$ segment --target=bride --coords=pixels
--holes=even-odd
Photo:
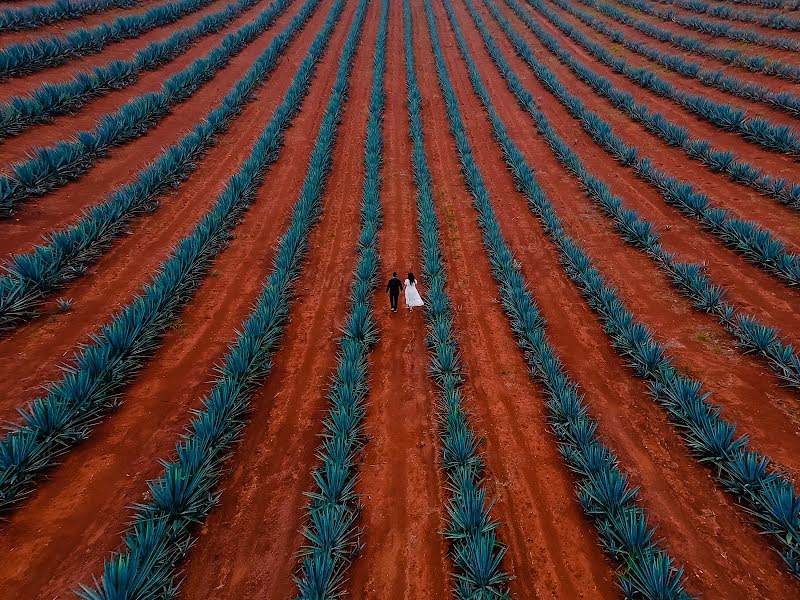
[[[409,310],[416,306],[424,306],[424,303],[416,287],[417,282],[413,273],[409,272],[407,278],[404,282],[405,292],[405,301]]]

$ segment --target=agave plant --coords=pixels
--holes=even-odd
[[[449,79],[430,4],[425,2],[440,87],[444,96],[451,130],[458,149],[465,181],[472,195],[485,245],[512,327],[528,360],[532,376],[544,384],[550,398],[551,422],[559,443],[561,454],[579,478],[576,490],[582,507],[595,522],[604,547],[614,559],[621,563],[653,560],[654,556],[664,556],[664,551],[651,542],[652,532],[647,527],[637,535],[627,529],[628,520],[615,518],[627,510],[642,514],[635,506],[637,490],[629,486],[625,475],[612,452],[599,441],[596,422],[591,419],[574,383],[569,381],[544,332],[545,324],[527,288],[527,284],[503,237],[481,174],[472,157],[472,150],[464,129],[456,97]],[[445,8],[462,57],[467,66],[471,83],[488,114],[495,139],[501,147],[519,188],[530,190],[535,181],[523,156],[510,140],[504,124],[492,105],[491,98],[468,48],[449,0],[445,0]],[[564,235],[559,223],[539,188],[537,195],[539,215],[552,235]],[[685,598],[680,570],[670,569],[677,584],[673,598]],[[480,27],[479,16],[470,1],[466,5]],[[638,565],[640,571],[654,570],[654,566]],[[641,543],[646,543],[648,552],[641,552]],[[631,567],[626,565],[625,572],[631,572]]]

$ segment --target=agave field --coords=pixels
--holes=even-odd
[[[800,8],[798,0],[0,0],[0,435],[0,598],[110,600],[295,598],[458,599],[794,599],[800,597]],[[391,313],[384,285],[393,271],[416,273],[425,307]]]

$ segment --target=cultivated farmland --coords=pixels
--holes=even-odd
[[[0,598],[97,600],[294,598],[459,599],[791,599],[800,597],[800,3],[790,0],[0,0],[0,417],[6,425],[0,441]],[[391,312],[386,284],[393,271],[416,274],[425,306]]]

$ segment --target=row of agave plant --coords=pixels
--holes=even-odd
[[[144,93],[130,100],[118,109],[99,118],[94,129],[78,132],[73,139],[59,141],[51,146],[36,148],[28,159],[12,165],[10,174],[0,176],[0,217],[10,217],[18,204],[33,197],[41,196],[79,178],[106,156],[111,148],[123,145],[145,135],[173,110],[176,105],[186,101],[268,28],[292,4],[293,0],[276,0],[253,19],[234,32],[227,35],[210,51],[164,81],[159,91]]]
[[[677,54],[664,52],[630,38],[620,31],[608,27],[600,19],[594,19],[583,11],[579,11],[593,22],[593,27],[610,37],[615,42],[684,77],[696,79],[704,84],[748,101],[761,102],[796,117],[800,117],[800,99],[793,92],[778,92],[754,82],[746,81],[726,74],[725,69],[705,69],[701,64],[687,60]],[[636,19],[610,5],[592,0],[579,0],[584,4],[607,14],[618,14],[615,19],[627,25]]]
[[[567,91],[559,80],[548,70],[547,75],[542,75],[548,87],[573,116],[577,118],[596,142],[622,165],[631,168],[637,176],[658,190],[666,202],[674,206],[687,216],[695,220],[724,243],[757,266],[790,286],[800,286],[800,257],[790,252],[782,241],[756,222],[735,217],[726,209],[714,206],[706,195],[695,190],[692,184],[678,179],[654,166],[649,158],[640,156],[638,149],[623,142],[615,133],[612,127],[597,114],[587,110],[581,100]],[[510,36],[511,30],[492,0],[484,0]],[[538,62],[529,50],[521,56],[536,72]],[[519,16],[525,12],[516,0],[505,0]],[[515,46],[522,48],[519,38]]]
[[[45,25],[67,20],[77,19],[86,15],[99,13],[113,9],[128,9],[138,6],[142,0],[85,0],[77,2],[70,0],[57,0],[53,3],[44,5],[32,5],[19,8],[6,8],[0,12],[0,32],[28,29],[34,29]]]
[[[97,53],[110,44],[137,37],[153,29],[170,24],[210,4],[215,0],[178,0],[156,6],[139,15],[121,16],[108,23],[103,23],[91,28],[78,28],[63,36],[50,36],[23,43],[15,43],[0,49],[0,80],[26,75],[67,62],[78,57]]]
[[[83,274],[89,265],[99,259],[115,238],[123,234],[134,217],[157,210],[159,197],[180,186],[197,167],[197,161],[201,159],[247,104],[254,100],[256,91],[263,85],[279,62],[289,44],[318,7],[320,0],[306,0],[284,29],[277,34],[249,69],[212,110],[181,139],[166,149],[152,162],[146,166],[128,183],[111,193],[107,199],[90,207],[77,222],[64,229],[49,233],[43,242],[31,251],[12,256],[4,266],[5,273],[0,278],[0,331],[10,330],[35,317],[48,294]]]
[[[177,562],[191,547],[194,528],[206,518],[220,495],[215,490],[224,473],[224,464],[242,435],[254,392],[269,374],[288,319],[293,287],[302,270],[310,233],[321,215],[321,201],[331,164],[336,135],[346,99],[353,59],[362,31],[369,0],[360,0],[340,57],[336,78],[310,159],[303,186],[293,209],[289,225],[280,239],[273,262],[273,270],[267,278],[257,304],[243,324],[236,340],[227,352],[211,391],[203,399],[203,408],[196,413],[185,436],[176,444],[176,458],[164,462],[163,475],[149,483],[150,497],[147,502],[135,505],[135,517],[124,539],[124,549],[107,559],[101,579],[92,586],[83,585],[77,594],[85,600],[154,600],[177,595]],[[269,148],[278,120],[297,109],[293,100],[305,94],[316,63],[342,10],[344,0],[336,0],[325,23],[300,66],[288,92],[242,171],[259,170],[263,160],[274,151]],[[259,177],[253,171],[254,179],[245,175],[251,181],[231,184],[246,194],[254,194]]]
[[[800,81],[800,67],[761,55],[755,55],[733,48],[707,43],[696,37],[687,35],[658,26],[650,22],[635,17],[608,4],[594,6],[590,5],[607,15],[655,39],[672,45],[692,53],[713,58],[732,65],[768,75],[775,76],[794,81]],[[586,23],[593,22],[594,17],[586,13],[580,13],[586,15]],[[602,25],[602,20],[597,22]]]
[[[335,598],[342,594],[346,570],[352,558],[360,549],[360,528],[355,525],[360,513],[360,498],[355,489],[358,476],[358,455],[365,443],[363,427],[369,372],[368,355],[378,340],[378,329],[374,318],[373,301],[380,269],[379,234],[382,222],[381,183],[381,165],[383,152],[382,127],[385,100],[384,79],[390,0],[382,0],[379,27],[375,43],[370,101],[367,119],[359,240],[357,250],[358,257],[350,290],[350,304],[339,342],[338,363],[328,392],[329,408],[323,422],[322,444],[317,454],[322,463],[312,471],[314,489],[310,493],[307,520],[303,532],[306,542],[300,552],[302,559],[299,571],[295,577],[299,598],[310,600]]]
[[[492,122],[495,139],[502,149],[510,171],[531,209],[554,244],[565,271],[584,295],[590,308],[596,313],[613,345],[635,374],[649,383],[653,398],[663,407],[698,461],[710,467],[713,475],[721,488],[734,495],[774,544],[792,574],[800,578],[800,499],[792,483],[769,458],[753,450],[746,435],[737,436],[735,424],[721,417],[721,409],[708,401],[710,393],[703,391],[702,382],[685,377],[673,364],[663,345],[657,341],[652,331],[636,319],[613,288],[608,284],[589,256],[573,238],[569,236],[522,154],[509,137],[502,121],[491,106],[491,98],[483,86],[484,93],[479,93]]]
[[[720,129],[738,134],[747,141],[761,146],[769,151],[788,154],[795,158],[800,158],[800,134],[787,125],[780,125],[762,117],[749,117],[746,110],[713,100],[701,94],[693,94],[676,87],[645,66],[636,68],[622,58],[615,56],[599,44],[586,38],[585,43],[579,42],[601,61],[636,84],[674,102]],[[593,23],[592,28],[599,21],[579,10],[570,2],[563,0],[552,0],[554,4],[581,20],[585,18]],[[530,4],[552,22],[562,19],[539,0],[527,0]],[[570,36],[585,37],[577,29],[571,28]],[[604,24],[601,29],[608,29]]]
[[[766,14],[746,10],[742,10],[722,4],[712,4],[703,0],[657,0],[658,2],[679,7],[693,12],[723,19],[758,24],[769,28],[781,30],[800,31],[800,18],[776,12]]]
[[[588,170],[579,157],[561,138],[538,107],[534,96],[521,82],[470,0],[464,0],[488,52],[522,109],[530,115],[537,130],[544,138],[559,161],[578,178],[586,195],[613,221],[624,241],[646,253],[667,275],[677,290],[693,301],[695,308],[713,314],[746,352],[754,352],[762,356],[780,379],[787,384],[800,390],[800,359],[792,346],[782,341],[779,332],[725,299],[726,291],[709,279],[702,264],[679,261],[677,255],[666,250],[662,245],[655,225],[643,218],[635,211],[625,206],[622,199],[614,194],[607,185]],[[595,137],[607,131],[603,121],[592,117],[593,113],[587,111],[580,100],[559,86],[557,78],[545,67],[494,6],[491,13],[500,18],[501,29],[509,36],[515,48],[545,87],[571,106],[584,118],[583,125]],[[619,142],[614,146],[628,155],[630,147]]]
[[[696,16],[688,16],[672,10],[660,8],[642,0],[616,0],[617,2],[658,18],[662,20],[678,24],[684,27],[719,38],[725,38],[736,41],[785,50],[796,51],[800,49],[800,41],[790,37],[768,35],[754,29],[743,28],[727,23],[712,21]]]
[[[716,149],[709,141],[692,137],[688,129],[674,123],[660,113],[652,111],[646,103],[640,102],[631,94],[620,89],[608,78],[598,75],[590,68],[578,60],[567,50],[535,20],[517,5],[512,3],[512,7],[529,30],[566,66],[597,93],[606,98],[618,109],[635,121],[640,122],[652,133],[656,135],[673,147],[681,148],[688,157],[699,162],[710,171],[723,173],[732,181],[750,186],[765,197],[769,197],[800,211],[800,184],[767,174],[757,167],[739,159],[732,151]],[[573,39],[586,47],[592,47],[603,61],[612,61],[614,57],[598,44],[593,42],[553,13],[552,22]],[[535,4],[537,8],[545,5]]]
[[[790,10],[795,10],[800,7],[800,0],[727,0],[735,4],[739,4],[767,8],[774,8]]]
[[[332,6],[324,24],[315,38],[282,101],[267,124],[248,158],[227,183],[223,191],[191,232],[183,238],[141,292],[93,335],[92,343],[78,348],[63,378],[47,387],[47,393],[20,409],[21,421],[9,426],[9,432],[0,442],[0,511],[9,509],[31,491],[40,477],[63,453],[88,436],[103,416],[118,405],[125,385],[135,376],[148,356],[157,348],[167,328],[189,301],[216,257],[225,246],[244,212],[255,199],[257,190],[267,170],[277,159],[284,142],[285,131],[291,124],[308,92],[311,80],[343,10],[344,0],[338,0]],[[301,242],[300,231],[292,230],[295,235],[286,238],[289,249]],[[256,316],[250,326],[261,325],[261,316]]]
[[[115,60],[87,71],[80,71],[67,80],[59,82],[45,82],[28,94],[9,98],[0,102],[0,139],[4,139],[22,132],[32,125],[48,122],[58,115],[74,113],[93,99],[104,95],[113,90],[120,90],[136,82],[143,71],[156,69],[184,53],[199,39],[217,32],[262,0],[235,0],[220,10],[205,16],[192,25],[182,28],[164,40],[155,41],[135,53],[132,58],[125,60]]]
[[[443,533],[450,545],[450,555],[456,568],[453,574],[454,596],[462,600],[494,600],[510,598],[507,584],[509,577],[501,567],[507,549],[497,539],[497,529],[501,526],[491,515],[493,500],[489,498],[483,481],[484,463],[479,451],[480,439],[470,424],[463,398],[463,370],[455,328],[452,304],[446,288],[447,275],[443,249],[440,240],[440,227],[433,199],[433,185],[424,145],[424,129],[422,119],[422,97],[417,78],[413,45],[413,19],[409,0],[403,0],[407,103],[410,139],[412,146],[412,166],[416,188],[417,221],[421,245],[422,270],[428,287],[425,311],[427,334],[426,341],[430,358],[429,373],[437,385],[439,397],[437,403],[439,437],[441,445],[441,464],[446,475],[450,496],[447,509],[448,520]]]
[[[654,530],[648,523],[646,511],[637,504],[638,489],[631,486],[614,453],[603,442],[598,434],[599,423],[589,415],[588,407],[574,382],[568,376],[547,336],[545,322],[532,296],[520,267],[505,239],[496,218],[491,198],[473,154],[460,111],[457,97],[450,81],[429,0],[425,0],[437,71],[452,135],[456,144],[466,185],[471,194],[493,274],[498,284],[502,304],[528,364],[531,376],[544,386],[548,400],[549,420],[563,458],[576,477],[576,492],[583,510],[596,526],[601,546],[618,565],[617,580],[628,598],[682,599],[691,597],[684,589],[683,570],[675,566],[673,559],[654,539]],[[528,191],[537,184],[530,169],[508,139],[504,125],[495,111],[487,89],[470,54],[449,0],[444,2],[456,39],[456,44],[466,64],[472,85],[488,113],[496,136],[503,136],[509,166],[515,172],[521,189]]]

